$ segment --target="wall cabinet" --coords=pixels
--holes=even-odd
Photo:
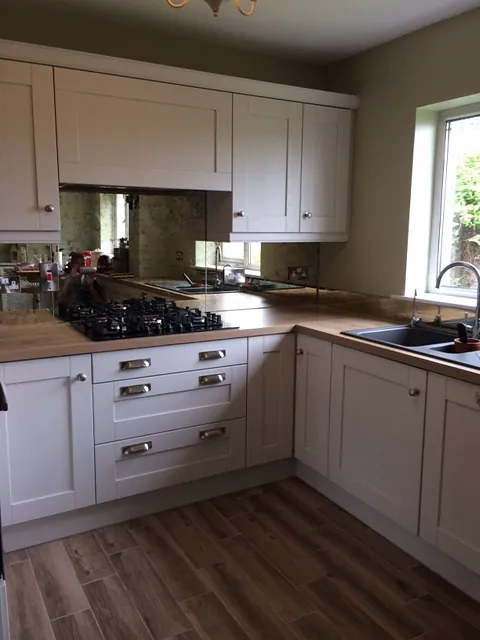
[[[218,241],[267,241],[276,242],[323,241],[344,241],[348,240],[351,145],[353,116],[350,110],[302,104],[256,97],[235,95],[233,115],[233,193],[208,193],[207,239]]]
[[[295,458],[322,475],[327,475],[328,467],[328,455],[329,435],[332,344],[309,336],[298,335],[297,340],[296,399],[295,430]]]
[[[52,67],[0,60],[0,242],[55,242],[60,240],[60,222],[54,96]]]
[[[324,234],[327,241],[330,233],[338,241],[342,235],[347,240],[349,224],[350,164],[353,114],[350,110],[304,104],[302,165],[300,233]]]
[[[480,519],[478,509],[478,488],[480,480],[479,454],[480,448],[480,388],[475,386],[435,374],[429,374],[429,390],[427,404],[420,535],[445,553],[480,574]]]
[[[11,525],[88,506],[95,503],[95,492],[91,359],[89,355],[55,358],[12,363],[0,365],[0,376],[8,401],[8,412],[0,414],[0,496],[3,525]]]
[[[333,350],[329,474],[330,479],[358,498],[415,534],[418,534],[423,442],[427,379],[426,372],[388,360],[341,347],[335,346]]]
[[[55,84],[60,182],[68,183],[160,188],[231,191],[232,127],[232,95],[229,93],[115,76],[64,69],[55,69]]]
[[[291,458],[293,445],[294,406],[295,354],[295,338],[291,335],[272,335],[252,338],[248,339],[248,375],[247,436],[247,466],[254,466],[277,460]]]

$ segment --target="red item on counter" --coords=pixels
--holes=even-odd
[[[92,265],[91,251],[83,251],[82,254],[84,256],[85,260],[85,267],[91,267]]]

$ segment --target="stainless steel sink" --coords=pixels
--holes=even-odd
[[[408,348],[413,348],[439,344],[448,342],[453,340],[453,333],[446,331],[441,331],[424,327],[397,326],[395,327],[390,327],[348,331],[344,332],[345,334],[373,342],[399,347]]]

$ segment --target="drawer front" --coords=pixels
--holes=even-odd
[[[236,339],[234,340],[221,340],[151,348],[126,350],[103,353],[93,355],[93,382],[97,383],[120,380],[148,377],[159,375],[227,366],[247,363],[247,339]]]
[[[247,365],[209,369],[184,373],[98,384],[94,385],[94,415],[95,443],[99,444],[189,427],[243,417],[246,415],[246,387]]]
[[[144,438],[137,438],[95,446],[97,503],[106,502],[235,470],[246,467],[246,427],[245,418],[200,426],[158,434]]]

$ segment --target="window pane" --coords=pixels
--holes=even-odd
[[[239,261],[244,261],[245,254],[244,253],[244,243],[223,243],[222,250],[223,248],[223,262],[230,260]]]
[[[249,248],[249,265],[255,267],[260,271],[261,263],[261,243],[250,243]]]
[[[452,261],[460,260],[470,262],[480,268],[480,116],[448,121],[446,129],[446,144],[442,206],[442,230],[440,242],[439,270]],[[447,272],[442,282],[443,286],[470,288],[476,288],[476,281],[473,275],[465,269],[457,269]]]

